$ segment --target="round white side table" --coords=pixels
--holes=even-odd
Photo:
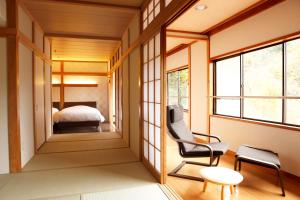
[[[231,194],[234,192],[234,186],[237,185],[242,182],[243,178],[243,177],[240,173],[228,168],[220,167],[205,167],[200,170],[200,175],[204,180],[203,192],[205,192],[207,185],[208,182],[213,183],[219,185],[221,185],[221,200],[224,200],[225,195],[225,191],[224,190],[225,186],[229,186]]]

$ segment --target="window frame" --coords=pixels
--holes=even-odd
[[[180,99],[183,98],[187,98],[189,100],[190,98],[190,94],[187,95],[189,96],[180,96],[180,71],[187,70],[189,70],[189,67],[183,67],[185,68],[174,69],[176,70],[171,70],[167,72],[167,103],[169,106],[169,97],[177,97],[179,106],[180,104]],[[169,74],[171,74],[172,73],[176,73],[179,75],[177,76],[178,78],[177,86],[178,90],[178,96],[170,96],[169,93]],[[183,108],[184,112],[189,112],[189,109],[187,109]],[[189,87],[189,84],[187,89],[189,89],[190,85]],[[190,104],[190,103],[188,100],[188,104]],[[187,81],[190,82],[190,80]],[[190,105],[187,106],[190,107]],[[188,72],[189,74],[189,71]]]
[[[286,126],[298,128],[300,127],[300,124],[292,124],[286,122],[287,110],[287,99],[293,99],[300,100],[300,96],[287,96],[287,54],[286,45],[287,43],[295,40],[300,39],[300,36],[282,41],[273,43],[268,45],[257,48],[252,49],[221,58],[213,61],[213,102],[212,101],[213,107],[212,112],[213,116],[222,116],[228,118],[232,118],[241,120],[254,121],[266,123],[270,123],[281,126]],[[281,96],[244,96],[244,73],[243,58],[244,54],[265,49],[271,47],[276,46],[281,44],[282,66],[282,89]],[[230,98],[226,98],[226,96],[217,96],[217,62],[220,61],[232,58],[237,56],[240,57],[240,96],[227,96]],[[278,99],[282,101],[281,112],[281,122],[245,117],[244,114],[244,99],[248,99],[252,99]],[[240,117],[230,115],[220,114],[217,113],[217,99],[235,99],[240,101]]]

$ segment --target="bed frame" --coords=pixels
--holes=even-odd
[[[53,128],[54,131],[58,131],[70,128],[83,127],[98,127],[100,123],[100,121],[81,121],[79,122],[62,122],[54,123]],[[60,102],[53,102],[53,107],[58,109],[61,110],[63,109],[64,108],[68,108],[69,107],[81,105],[97,108],[97,103],[95,102],[65,102],[63,107],[62,109],[60,109]]]

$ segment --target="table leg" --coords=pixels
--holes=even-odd
[[[224,200],[225,198],[225,192],[224,187],[226,186],[222,185],[221,190],[221,200]]]
[[[232,195],[234,192],[234,186],[232,185],[230,185],[230,191]]]
[[[203,192],[205,192],[207,187],[207,181],[204,181]]]

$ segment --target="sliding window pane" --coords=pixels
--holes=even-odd
[[[287,99],[286,102],[286,121],[285,123],[289,124],[300,125],[300,100],[298,99]]]
[[[180,97],[188,97],[189,93],[189,79],[188,75],[189,77],[188,69],[184,69],[184,70],[179,71],[179,79],[180,83],[179,84]]]
[[[262,120],[267,121],[277,122],[281,122],[282,120],[282,100],[280,99],[244,99],[244,117],[246,118]]]
[[[168,100],[168,105],[179,105],[178,98],[178,96],[174,97],[170,97],[169,95]]]
[[[179,95],[178,92],[178,73],[176,72],[172,73],[169,73],[168,76],[168,96],[170,97],[174,97]]]
[[[180,97],[180,105],[184,108],[182,109],[189,110],[189,101],[188,97]]]
[[[286,67],[287,74],[286,83],[287,89],[286,94],[289,96],[300,96],[300,39],[296,39],[298,40],[293,40],[286,43],[286,56],[287,56],[286,60],[287,68]]]
[[[218,114],[230,116],[240,117],[240,100],[222,99],[217,99],[216,102],[216,114]]]
[[[247,53],[243,55],[244,89],[244,96],[282,96],[283,67],[282,54],[282,46],[280,43],[279,45],[273,46],[259,50]]]
[[[240,96],[240,56],[236,56],[231,58],[219,61],[216,62],[216,95],[219,96]]]

